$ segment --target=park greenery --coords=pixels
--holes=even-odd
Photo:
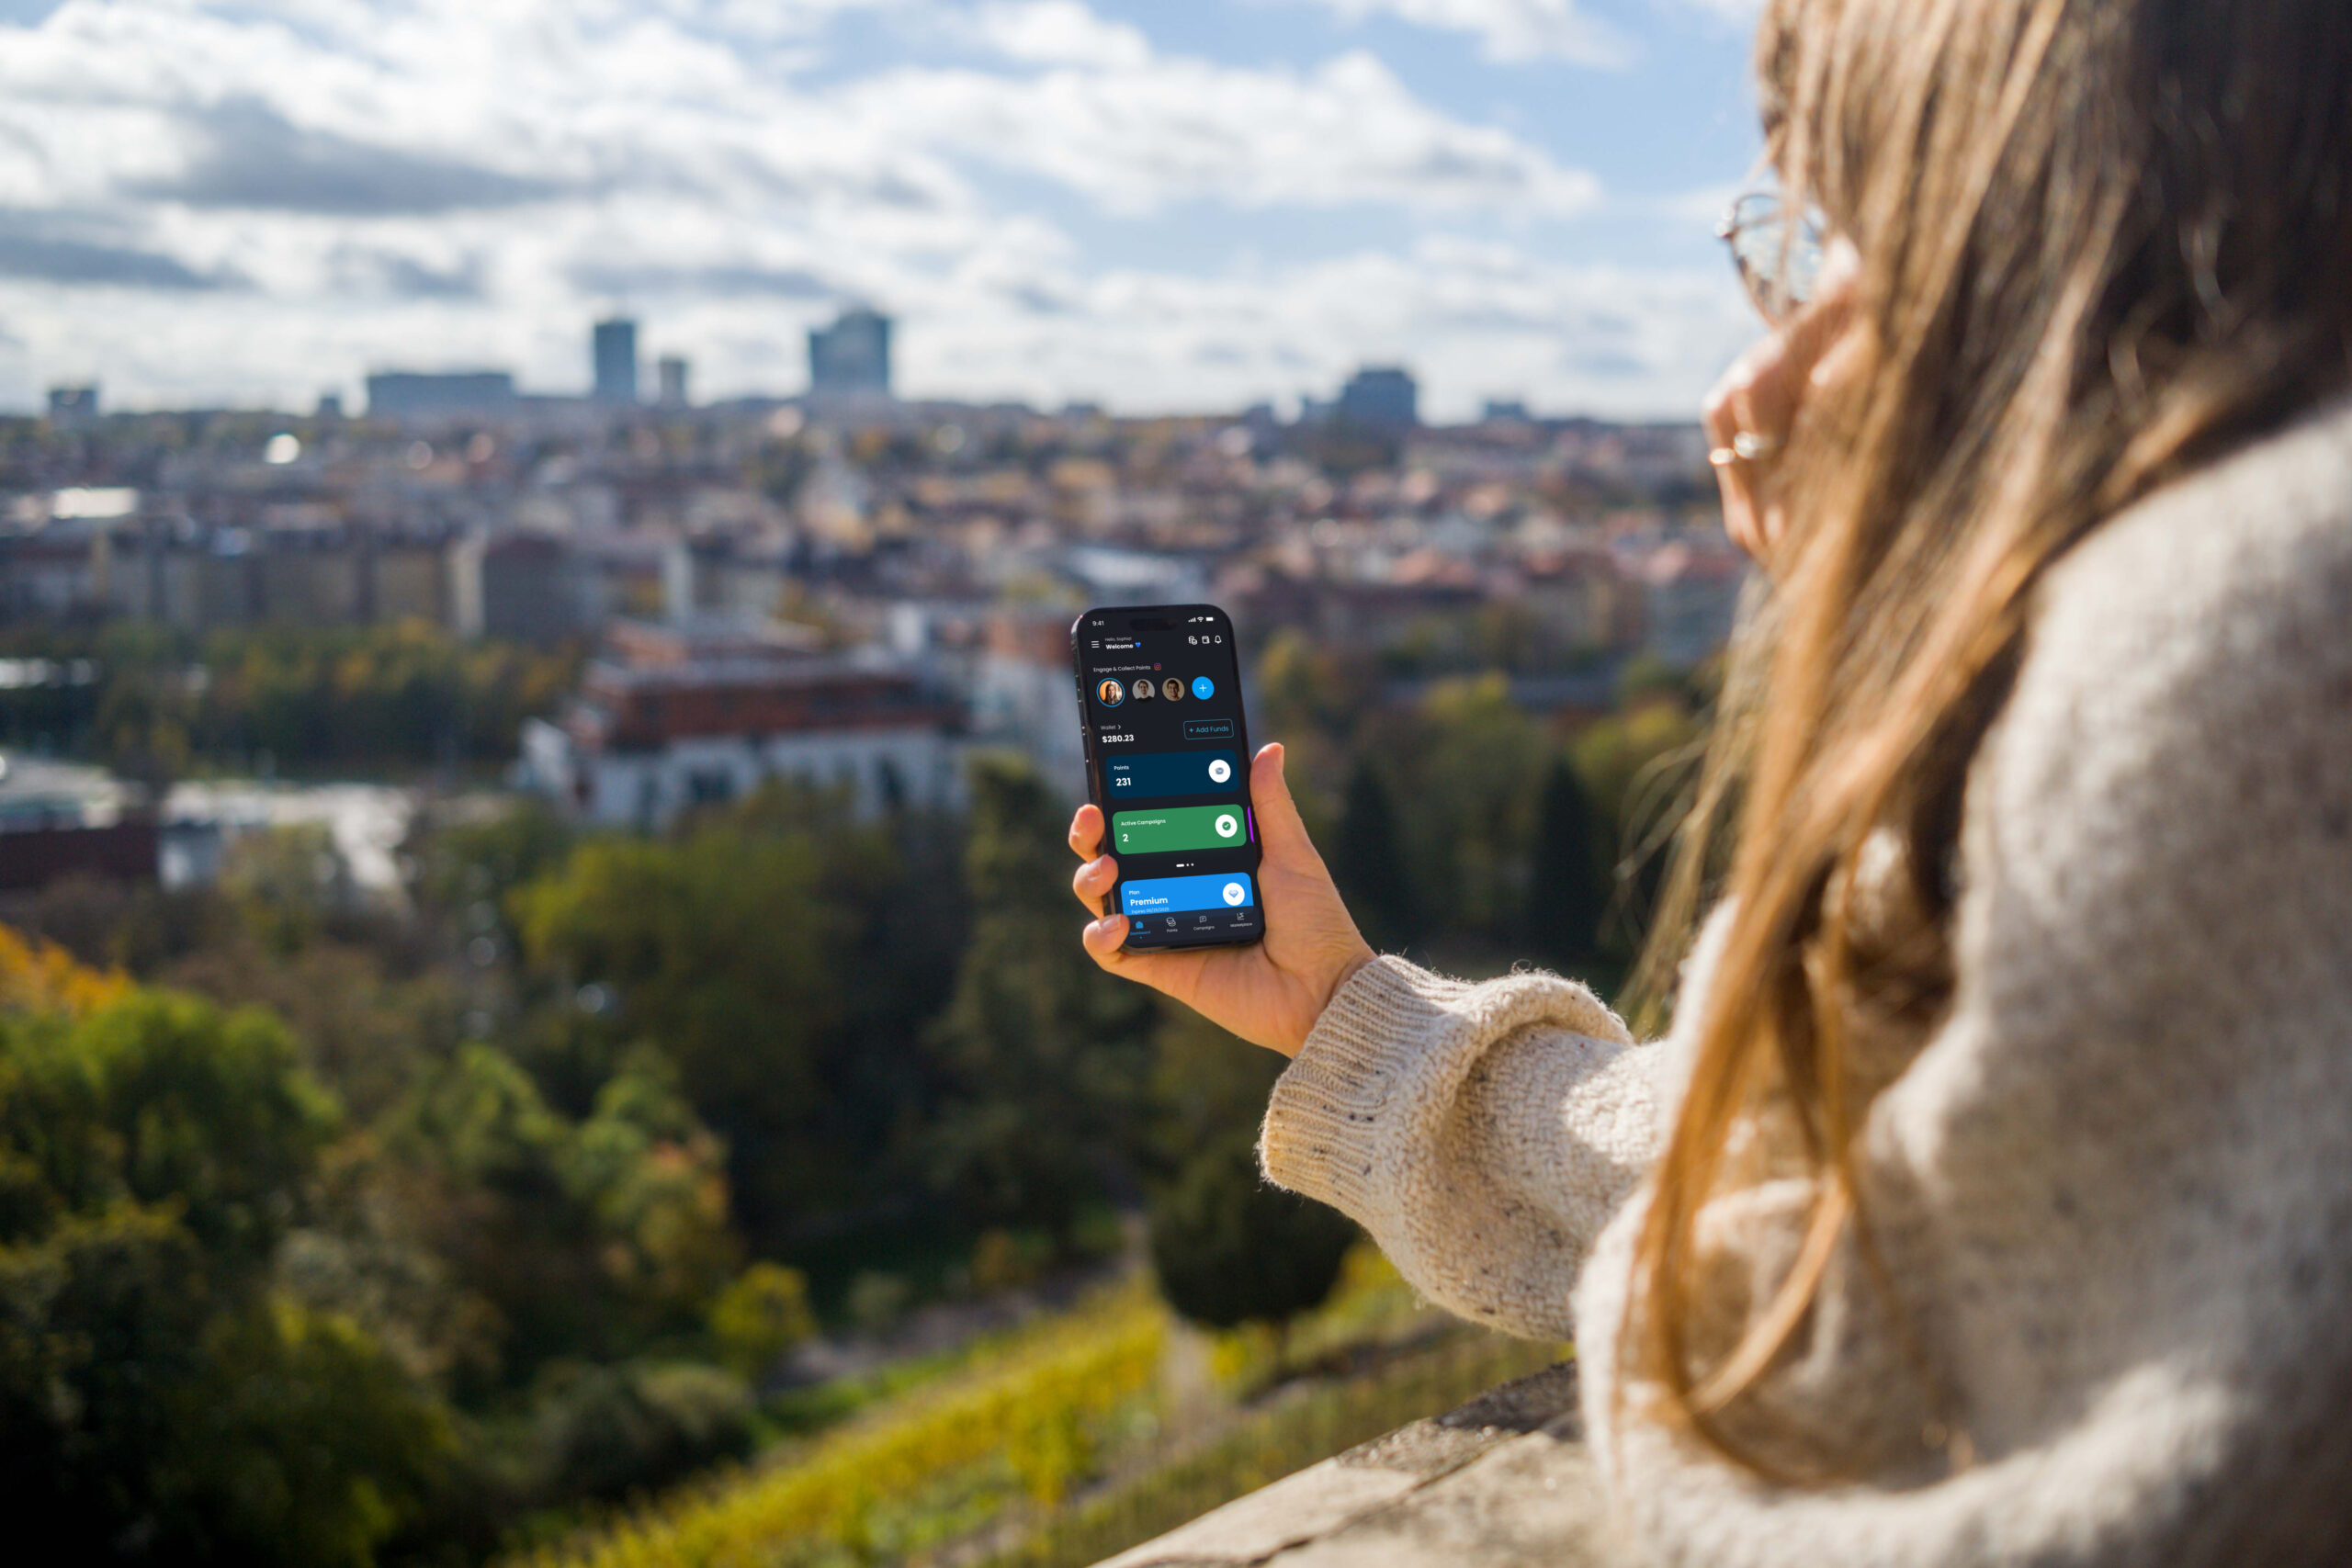
[[[220,628],[200,636],[139,622],[0,631],[0,657],[39,661],[44,677],[0,694],[0,747],[84,754],[150,784],[211,772],[314,774],[353,772],[488,771],[511,758],[520,720],[550,711],[575,682],[582,657],[577,649],[537,650],[503,643],[467,643],[428,622],[318,629],[267,626]]]
[[[651,836],[582,833],[531,803],[460,795],[419,818],[397,908],[317,873],[333,843],[294,829],[240,840],[217,886],[175,892],[61,883],[0,915],[0,1495],[71,1532],[60,1547],[87,1557],[296,1564],[721,1562],[881,1562],[986,1527],[1014,1561],[1069,1561],[1290,1467],[1535,1362],[1404,1346],[1388,1383],[1353,1360],[1313,1398],[1250,1413],[1255,1394],[1422,1317],[1334,1214],[1262,1187],[1249,1149],[1280,1061],[1097,971],[1077,946],[1063,798],[1020,759],[978,754],[959,812],[860,816],[844,797],[781,781]],[[1531,958],[1613,985],[1626,971],[1651,872],[1624,854],[1698,735],[1705,694],[1671,672],[1631,670],[1616,711],[1557,721],[1521,710],[1498,675],[1384,695],[1380,672],[1281,637],[1258,660],[1256,732],[1286,740],[1308,825],[1375,942],[1474,975]],[[546,656],[458,647],[401,631],[266,636],[130,658],[119,639],[81,739],[92,755],[172,771],[269,750],[289,769],[465,758],[556,680]],[[1026,1301],[1023,1322],[893,1355],[917,1314]],[[1201,1333],[1236,1424],[1201,1428],[1169,1370]],[[873,1350],[864,1371],[822,1377],[803,1362],[819,1339]]]

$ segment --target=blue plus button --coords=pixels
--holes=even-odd
[[[1199,676],[1193,681],[1191,688],[1193,697],[1204,701],[1213,695],[1215,688],[1212,680],[1205,676]]]

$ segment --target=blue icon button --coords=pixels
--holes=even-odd
[[[1214,682],[1207,676],[1199,676],[1193,681],[1191,688],[1193,696],[1197,699],[1205,700],[1213,695],[1215,689]]]

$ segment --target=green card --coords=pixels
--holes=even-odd
[[[1245,843],[1246,819],[1243,807],[1238,804],[1136,810],[1118,813],[1113,818],[1112,849],[1114,853],[1150,853],[1233,847]]]

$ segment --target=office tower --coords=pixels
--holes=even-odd
[[[666,355],[658,360],[659,401],[662,407],[673,409],[685,408],[689,402],[689,362],[682,355]]]
[[[87,423],[96,419],[99,410],[99,389],[96,384],[51,387],[48,393],[48,412],[51,425],[62,427]]]
[[[614,404],[634,404],[638,400],[639,372],[636,320],[617,317],[596,322],[593,330],[594,397],[596,401]]]
[[[368,410],[371,417],[430,417],[446,415],[497,413],[511,410],[516,400],[512,374],[503,371],[471,371],[443,373],[381,371],[367,375]]]
[[[1358,370],[1342,388],[1336,406],[1339,419],[1370,428],[1400,429],[1418,425],[1418,388],[1411,375],[1400,367],[1366,367]]]
[[[830,327],[810,330],[808,336],[810,395],[819,399],[870,399],[889,397],[891,320],[862,305],[845,310]]]

